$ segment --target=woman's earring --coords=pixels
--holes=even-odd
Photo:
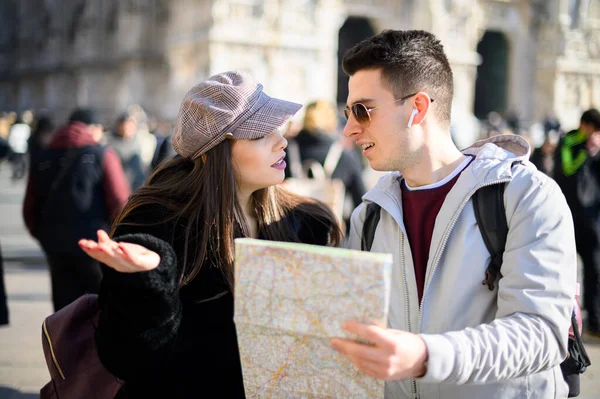
[[[207,155],[206,154],[202,154],[201,157],[203,163],[206,164],[207,159]]]
[[[407,128],[411,128],[411,127],[413,123],[414,118],[418,113],[419,112],[418,109],[414,108],[411,114],[410,118],[407,125]]]

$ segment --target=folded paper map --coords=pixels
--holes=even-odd
[[[238,238],[235,242],[235,319],[243,373],[246,398],[342,398],[347,399],[384,398],[384,383],[361,373],[345,358],[335,351],[330,344],[331,337],[342,337],[354,339],[340,327],[349,320],[386,326],[389,301],[392,255],[372,253],[318,246]]]

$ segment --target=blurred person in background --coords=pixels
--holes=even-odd
[[[11,127],[8,138],[8,142],[11,149],[10,160],[13,169],[12,178],[13,181],[19,180],[25,177],[27,169],[27,163],[26,156],[28,149],[28,143],[31,133],[31,129],[30,125],[31,119],[30,111],[25,111],[15,122]]]
[[[523,119],[520,111],[516,110],[512,110],[507,113],[505,121],[508,129],[514,134],[518,135],[522,134],[521,120]]]
[[[7,301],[7,297],[5,288],[4,277],[3,261],[2,252],[0,246],[0,326],[9,325],[9,311]]]
[[[143,171],[146,177],[151,171],[151,164],[158,145],[157,137],[153,133],[151,126],[152,122],[143,108],[139,104],[134,104],[127,108],[127,112],[136,122],[136,136],[140,146],[140,155]]]
[[[142,185],[145,179],[146,175],[142,160],[142,146],[138,134],[137,121],[132,115],[126,112],[122,114],[118,117],[115,130],[107,138],[108,144],[115,150],[118,155],[130,185],[131,190],[134,191]]]
[[[49,146],[55,127],[54,123],[51,117],[47,115],[43,115],[36,120],[34,129],[33,130],[28,141],[28,148],[30,165],[36,163],[41,152]]]
[[[546,133],[544,142],[540,147],[536,148],[531,155],[530,160],[536,167],[536,168],[552,178],[554,176],[555,160],[555,154],[559,139],[559,132],[551,130]]]
[[[9,324],[9,312],[7,303],[7,299],[4,280],[3,258],[1,248],[0,249],[0,326],[7,325]],[[4,137],[0,136],[0,164],[8,155],[10,150],[7,142]]]
[[[497,131],[501,133],[507,129],[508,127],[507,123],[504,119],[499,112],[493,111],[487,114],[487,118],[485,121],[485,125],[487,125],[489,130]],[[488,136],[492,138],[492,135]]]
[[[10,128],[13,122],[11,118],[9,113],[3,112],[0,116],[0,138],[7,139],[9,134]]]
[[[153,170],[161,163],[172,158],[177,154],[173,147],[172,142],[172,137],[171,133],[172,129],[171,124],[167,122],[158,122],[154,135],[156,136],[158,145],[151,164],[152,170]]]
[[[286,178],[292,177],[291,166],[295,160],[291,159],[293,153],[292,148],[296,144],[300,157],[300,164],[312,161],[316,161],[323,166],[333,144],[340,141],[338,134],[338,119],[335,107],[327,101],[319,100],[307,104],[302,129],[294,137],[289,139],[289,144],[286,156],[286,162],[288,166],[285,171]],[[357,157],[355,152],[344,149],[332,174],[331,179],[339,179],[344,183],[346,195],[350,195],[353,206],[343,215],[347,226],[349,227],[349,219],[352,209],[360,204],[362,200],[362,196],[366,191],[362,176],[362,170],[361,159]]]
[[[560,137],[561,130],[561,126],[560,122],[553,112],[549,112],[544,119],[543,123],[544,131],[546,134],[551,131],[553,131],[557,132]]]
[[[6,159],[7,159],[10,153],[10,147],[7,140],[2,136],[0,136],[0,164]]]
[[[600,339],[600,196],[600,112],[596,109],[589,109],[582,114],[579,128],[568,132],[560,141],[556,150],[554,175],[566,198],[572,214],[574,222],[577,251],[581,257],[583,264],[583,291],[584,306],[587,311],[587,335]]]
[[[111,148],[99,144],[103,132],[101,123],[95,111],[89,108],[79,108],[72,113],[67,124],[56,132],[47,149],[41,151],[31,168],[23,206],[23,215],[26,226],[32,236],[38,240],[46,256],[50,269],[54,310],[58,311],[85,293],[98,293],[102,276],[99,263],[88,257],[76,244],[81,237],[94,238],[98,229],[107,229],[111,217],[119,212],[130,194],[130,189],[117,154]]]

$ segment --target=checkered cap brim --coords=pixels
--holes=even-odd
[[[195,159],[208,151],[223,141],[228,133],[232,134],[234,139],[249,139],[262,137],[279,128],[302,107],[298,104],[270,97],[263,92],[263,86],[255,81],[248,75],[235,72],[226,72],[211,77],[192,88],[186,95],[182,103],[172,136],[173,148],[183,157]]]

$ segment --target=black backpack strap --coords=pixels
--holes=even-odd
[[[473,203],[475,215],[483,240],[491,256],[491,260],[485,274],[485,278],[482,282],[483,285],[488,285],[489,289],[493,291],[495,282],[501,275],[500,271],[502,264],[503,258],[508,232],[508,225],[505,212],[504,199],[505,183],[501,183],[483,187],[476,191],[473,197]]]
[[[378,204],[374,203],[369,203],[367,206],[365,220],[363,225],[361,241],[361,251],[370,251],[372,246],[376,229],[380,219],[380,213],[381,208]]]

